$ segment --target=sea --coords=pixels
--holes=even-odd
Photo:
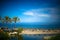
[[[44,40],[44,37],[49,36],[56,36],[56,34],[22,34],[24,35],[20,35],[20,40]],[[16,37],[11,37],[10,40],[18,40],[18,38]]]
[[[21,27],[22,28],[26,28],[37,29],[37,28],[40,29],[60,29],[60,23],[54,24],[47,24],[35,23],[14,23],[10,24],[12,23],[5,24],[1,24],[0,22],[0,27],[4,27],[13,28],[13,27],[20,28]]]

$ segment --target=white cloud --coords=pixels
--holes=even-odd
[[[40,14],[37,16],[42,17],[50,17],[50,15],[46,14]]]
[[[50,15],[58,13],[57,12],[57,8],[41,8],[37,9],[32,9],[24,12],[23,15],[34,16],[35,16],[38,17],[36,16],[43,17],[50,17]]]
[[[25,17],[23,21],[22,19],[22,22],[45,22],[49,21],[54,20],[54,16],[56,15],[53,15],[57,13],[57,8],[40,8],[38,9],[34,9],[28,10],[24,12],[23,11],[23,15],[27,16],[29,17]],[[31,16],[31,17],[30,18],[30,16]],[[56,18],[56,17],[55,16],[55,18]],[[51,18],[52,18],[52,19],[51,20]]]
[[[33,12],[28,11],[23,13],[25,14],[23,15],[33,16],[35,14]]]

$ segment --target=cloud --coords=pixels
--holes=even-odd
[[[57,14],[58,10],[57,8],[40,8],[38,9],[34,9],[28,10],[23,13],[23,15],[34,16],[45,17],[49,17],[51,13],[51,16],[53,14]]]
[[[27,17],[24,18],[24,20],[22,20],[23,22],[52,22],[52,20],[56,20],[57,18],[56,18],[57,16],[55,14],[56,14],[58,9],[57,8],[39,8],[39,9],[31,9],[31,10],[27,10],[27,11],[23,12],[23,15]],[[54,18],[55,17],[55,18]]]
[[[25,12],[24,11],[24,15],[33,16],[35,14],[33,12],[29,11]]]
[[[57,19],[57,15],[55,14],[57,14],[57,10],[59,9],[56,8],[41,8],[37,9],[34,9],[28,10],[22,13],[24,14],[22,15],[29,16],[25,18],[24,21],[33,22],[37,22],[35,21],[40,22],[44,22],[48,20],[50,21],[55,20]]]
[[[50,15],[46,14],[40,14],[37,16],[42,17],[50,17]]]
[[[41,12],[38,10],[30,10],[25,12],[22,14],[28,16],[39,17],[50,17],[50,15],[43,12]]]

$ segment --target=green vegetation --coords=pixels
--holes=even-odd
[[[10,23],[10,24],[14,22],[15,23],[13,30],[15,30],[14,28],[16,27],[16,25],[17,21],[21,20],[17,17],[10,18],[9,16],[5,16],[3,19],[0,15],[0,23],[5,24],[3,23],[7,24],[6,26],[7,28],[8,23]],[[1,30],[2,30],[0,33],[0,40],[8,40],[13,36],[9,36],[8,33],[10,32],[5,31],[7,32],[2,31],[5,29],[0,29]],[[17,39],[19,40],[23,40],[23,39],[22,35],[19,35],[19,33],[21,33],[23,29],[24,28],[18,28],[17,32],[19,32],[15,35],[16,34],[12,34],[16,36],[15,37],[19,38]],[[5,26],[4,25],[4,27],[5,27]],[[13,32],[14,32],[15,31],[13,31]]]
[[[9,40],[9,36],[7,32],[0,32],[0,40]]]
[[[7,32],[0,32],[0,40],[9,40],[14,37],[15,38],[17,38],[19,40],[23,40],[23,39],[22,35],[18,35],[18,34],[14,36],[9,36]]]
[[[23,28],[18,28],[18,33],[21,33],[23,30]]]
[[[5,16],[3,19],[0,15],[0,22],[3,23],[3,22],[6,23],[10,23],[14,22],[15,23],[20,20],[18,17],[16,17],[10,18],[9,16]]]
[[[23,39],[22,35],[18,35],[20,33],[22,32],[23,28],[18,28],[18,34],[17,35],[18,39],[19,40],[23,40]]]
[[[13,23],[14,21],[15,24],[13,28],[17,27],[16,26],[16,23],[21,20],[17,17],[10,18],[9,16],[6,16],[2,18],[0,15],[0,23],[4,24]],[[7,28],[7,25],[6,26]]]
[[[55,36],[50,38],[49,40],[60,40],[60,34],[59,34]]]

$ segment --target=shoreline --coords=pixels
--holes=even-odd
[[[19,34],[19,35],[26,34],[60,34],[60,30],[40,30],[36,29],[38,30],[33,29],[35,30],[31,29],[25,29],[20,33]],[[11,34],[17,34],[17,32],[12,32],[14,33],[8,33]]]
[[[30,29],[32,30],[27,29],[29,30],[23,30],[21,34],[55,34],[60,33],[60,30],[37,30],[39,29],[35,30]]]

